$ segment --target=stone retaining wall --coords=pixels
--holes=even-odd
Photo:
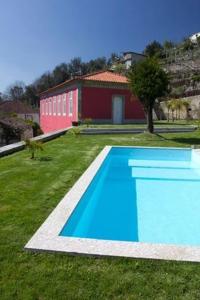
[[[10,154],[14,152],[20,151],[20,150],[24,149],[25,145],[25,143],[26,142],[23,141],[19,142],[12,144],[1,147],[0,148],[0,157]],[[70,127],[60,130],[45,134],[32,138],[31,140],[46,142],[53,139],[57,138],[57,137],[62,135],[66,133],[71,127]]]
[[[200,119],[200,95],[195,96],[182,98],[183,101],[188,101],[190,104],[188,113],[188,117],[191,119]],[[166,106],[166,101],[164,101],[160,103],[162,119],[167,119],[168,117],[168,110]],[[182,119],[186,119],[187,117],[187,113],[185,109],[182,109],[180,112],[180,118]],[[169,115],[170,119],[172,119],[172,115],[170,111]],[[174,111],[174,117],[176,113]],[[179,112],[178,113],[179,115]]]

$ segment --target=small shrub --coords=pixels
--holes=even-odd
[[[29,158],[34,159],[35,157],[36,150],[37,151],[39,150],[42,151],[44,150],[43,145],[41,142],[37,141],[33,141],[29,139],[26,139],[25,142],[25,146],[29,151],[31,153],[31,157]]]
[[[71,129],[68,131],[68,134],[70,134],[74,136],[79,136],[81,132],[80,128],[76,127]]]
[[[92,121],[92,119],[90,118],[85,118],[83,123],[88,127],[91,125]]]
[[[12,111],[9,115],[10,117],[17,118],[18,117],[17,113],[13,112]]]

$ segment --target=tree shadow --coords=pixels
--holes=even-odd
[[[173,138],[167,139],[172,141],[175,142],[185,144],[195,145],[199,145],[200,147],[200,136],[199,138],[195,137],[197,138],[193,137],[175,137]]]
[[[200,136],[198,137],[179,137],[181,136],[177,137],[178,136],[170,137],[168,138],[160,134],[156,133],[152,134],[161,140],[167,141],[171,141],[182,144],[199,145],[200,147]]]
[[[158,133],[154,132],[155,133],[142,132],[144,133],[139,133],[138,136],[142,135],[141,136],[143,139],[144,137],[146,141],[164,141],[169,139],[166,138],[162,135]]]
[[[44,156],[36,158],[36,160],[41,161],[48,162],[53,160],[53,158],[49,156]]]
[[[174,127],[178,126],[193,125],[191,123],[186,121],[182,123],[183,122],[177,123],[175,122],[177,121],[174,122],[170,120],[168,123],[168,121],[160,122],[156,122],[155,120],[154,125],[167,125],[165,126],[170,125],[170,126],[173,125]]]

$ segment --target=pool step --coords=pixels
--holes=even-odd
[[[175,180],[196,180],[200,181],[200,169],[185,169],[183,172],[183,169],[179,169],[159,168],[152,168],[136,167],[132,167],[132,177],[136,178],[145,179],[157,179],[164,180],[162,179]]]
[[[193,165],[191,161],[178,161],[154,160],[141,160],[129,159],[128,162],[128,166],[135,167],[160,168],[189,168],[193,167]]]

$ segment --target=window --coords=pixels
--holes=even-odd
[[[66,94],[63,94],[63,115],[66,115]]]
[[[59,116],[61,113],[61,97],[60,94],[58,97],[57,110]]]
[[[54,96],[53,99],[53,115],[56,115],[56,96]]]
[[[73,91],[70,91],[69,96],[69,116],[71,116],[73,112]]]
[[[50,97],[49,102],[49,115],[53,114],[52,113],[52,99]]]
[[[46,114],[45,113],[45,104],[43,100],[41,103],[42,115]]]
[[[44,101],[46,102],[45,105],[46,103],[45,107],[46,105],[46,115],[48,115],[48,100]]]

